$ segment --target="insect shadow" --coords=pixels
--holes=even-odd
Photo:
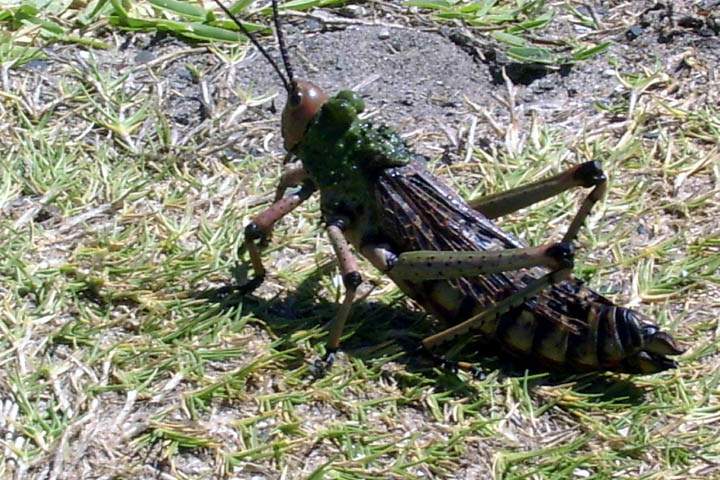
[[[346,356],[371,364],[392,361],[403,366],[408,375],[394,375],[394,379],[400,387],[417,387],[418,380],[432,382],[435,391],[446,392],[459,397],[473,397],[478,391],[480,384],[471,380],[467,374],[458,375],[441,367],[417,351],[416,347],[420,339],[437,331],[441,328],[431,315],[408,307],[401,297],[390,303],[369,300],[356,301],[343,341],[343,351]],[[527,378],[527,387],[530,393],[542,386],[564,385],[582,396],[589,403],[613,403],[640,404],[645,401],[645,392],[625,376],[611,373],[593,372],[584,374],[547,371],[521,359],[513,358],[499,350],[492,342],[483,342],[479,336],[449,347],[446,353],[450,358],[472,362],[485,374],[496,372],[499,378]],[[286,340],[290,351],[295,345],[291,337],[299,331],[312,329],[329,322],[337,310],[337,303],[316,295],[324,278],[337,272],[332,262],[318,267],[293,289],[286,293],[268,299],[252,294],[239,297],[224,287],[194,292],[193,296],[219,304],[222,309],[236,308],[242,302],[243,312],[251,314],[263,322],[281,342]],[[285,360],[287,369],[294,369],[307,362],[306,354],[299,351]],[[311,339],[313,346],[325,343],[324,335]]]

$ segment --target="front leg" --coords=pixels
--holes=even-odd
[[[274,202],[278,201],[284,196],[286,189],[300,185],[308,179],[309,175],[300,161],[294,161],[296,162],[289,163],[285,165],[277,187]]]
[[[261,254],[261,246],[266,243],[275,223],[293,210],[310,197],[316,188],[310,181],[305,181],[302,188],[298,191],[276,201],[268,208],[254,217],[246,227],[243,248],[248,251],[254,275],[245,285],[233,286],[228,289],[243,294],[247,294],[253,291],[263,282],[266,271],[263,264]]]

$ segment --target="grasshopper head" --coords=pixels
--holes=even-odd
[[[310,122],[315,116],[329,97],[318,87],[308,81],[295,80],[292,67],[289,59],[279,16],[277,0],[272,0],[273,19],[275,24],[277,38],[282,59],[285,69],[284,74],[278,64],[267,51],[247,29],[220,0],[214,0],[220,7],[234,22],[237,26],[250,40],[275,70],[288,93],[288,100],[282,114],[282,132],[285,148],[290,152],[303,140],[305,133]]]
[[[303,140],[305,133],[310,122],[317,114],[324,103],[328,100],[328,96],[318,87],[311,82],[299,80],[295,82],[288,94],[287,102],[282,113],[281,128],[286,150],[291,151]]]

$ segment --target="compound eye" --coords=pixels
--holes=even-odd
[[[289,97],[289,102],[291,106],[295,107],[299,106],[303,99],[303,95],[300,91],[296,90]]]

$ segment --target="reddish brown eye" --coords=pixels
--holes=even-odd
[[[282,114],[282,133],[285,147],[288,151],[292,151],[302,140],[310,122],[319,111],[323,104],[327,101],[328,97],[318,86],[306,81],[297,81],[295,90],[289,94],[287,103]]]

